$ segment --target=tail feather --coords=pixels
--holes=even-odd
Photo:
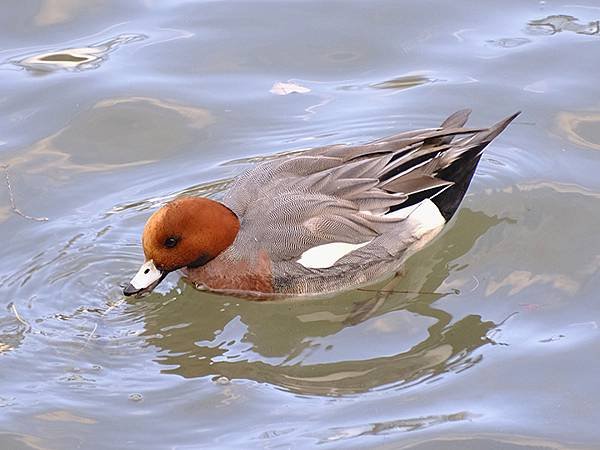
[[[473,137],[463,138],[464,142],[456,143],[459,145],[455,150],[451,150],[444,154],[442,158],[447,160],[447,164],[442,163],[443,167],[435,176],[454,183],[446,189],[431,198],[447,221],[452,217],[458,208],[469,186],[485,147],[507,127],[521,112],[517,112],[494,125],[487,130],[476,133]],[[453,152],[461,152],[458,154],[453,154]]]
[[[463,128],[466,123],[471,113],[471,109],[464,109],[456,112],[451,115],[441,124],[441,129]],[[437,144],[450,144],[455,136],[451,135],[438,138],[432,143]]]
[[[463,127],[466,123],[472,111],[471,109],[462,109],[452,114],[441,124],[441,128],[458,128]]]
[[[470,128],[464,127],[472,111],[465,109],[456,112],[448,117],[439,127],[405,132],[357,146],[338,145],[313,149],[304,153],[308,164],[314,157],[332,164],[336,171],[336,183],[342,177],[352,183],[356,183],[358,178],[366,177],[378,181],[377,188],[394,197],[385,197],[386,203],[389,198],[399,200],[388,208],[390,212],[416,204],[428,198],[437,206],[444,218],[448,220],[454,215],[466,192],[485,147],[496,137],[517,117],[520,112],[514,114],[488,128]],[[316,174],[306,179],[306,183],[319,183],[319,187],[332,181],[325,176]],[[345,163],[341,168],[337,168],[336,161]]]
[[[407,138],[406,132],[377,142],[386,150],[392,152],[393,156],[385,165],[379,176],[379,187],[390,193],[405,193],[408,197],[401,205],[391,208],[391,211],[413,205],[427,198],[434,202],[447,221],[453,216],[464,197],[484,149],[494,138],[498,136],[519,113],[514,114],[488,128],[464,128],[471,111],[467,109],[458,111],[447,118],[438,129],[415,131]]]

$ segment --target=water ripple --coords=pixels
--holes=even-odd
[[[147,35],[137,34],[122,34],[117,36],[85,47],[67,48],[47,51],[13,59],[10,61],[15,65],[34,72],[51,72],[59,70],[78,71],[88,70],[97,68],[108,59],[109,54],[116,50],[122,45],[147,39]]]

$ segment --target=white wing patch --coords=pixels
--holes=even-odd
[[[415,251],[423,246],[437,235],[446,221],[435,204],[430,199],[426,199],[415,205],[400,209],[386,216],[391,217],[396,217],[405,219],[404,225],[417,240],[413,250]],[[324,269],[332,267],[338,260],[352,252],[369,244],[372,240],[357,244],[338,242],[330,243],[316,246],[305,251],[297,261],[301,265],[306,268]]]
[[[416,240],[407,251],[407,255],[412,254],[422,248],[436,236],[442,230],[443,226],[446,222],[437,206],[430,200],[430,199],[426,199],[415,205],[398,210],[390,215],[405,218],[406,229],[413,235]]]
[[[371,240],[363,243],[355,244],[341,242],[337,242],[320,245],[306,250],[297,261],[301,265],[306,268],[322,269],[331,267],[340,259],[353,251],[365,246],[371,242]]]
[[[393,217],[403,218],[409,221],[409,226],[414,226],[418,231],[420,235],[439,227],[445,224],[445,220],[437,206],[429,199],[426,199],[415,205],[397,210],[386,216]]]

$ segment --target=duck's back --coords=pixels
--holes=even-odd
[[[302,295],[325,294],[351,288],[374,281],[399,268],[407,257],[435,237],[456,211],[467,189],[483,150],[517,115],[511,116],[488,129],[468,129],[464,127],[470,111],[460,111],[450,116],[439,128],[407,132],[359,146],[340,145],[318,148],[261,163],[238,177],[223,202],[240,218],[240,231],[233,245],[202,269],[191,273],[191,279],[210,288],[234,291],[261,291],[268,295]]]

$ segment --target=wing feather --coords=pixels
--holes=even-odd
[[[437,198],[450,195],[455,183],[454,179],[462,160],[472,172],[484,147],[506,127],[515,116],[510,117],[489,128],[465,128],[470,110],[461,110],[448,117],[440,127],[406,132],[358,146],[337,145],[317,148],[259,164],[236,179],[223,202],[237,214],[243,224],[241,236],[236,240],[237,252],[251,254],[259,248],[267,251],[272,261],[294,261],[311,248],[330,243],[360,244],[382,236],[392,240],[397,236],[406,217],[387,214],[447,190]],[[371,250],[368,245],[358,251],[368,255]]]

